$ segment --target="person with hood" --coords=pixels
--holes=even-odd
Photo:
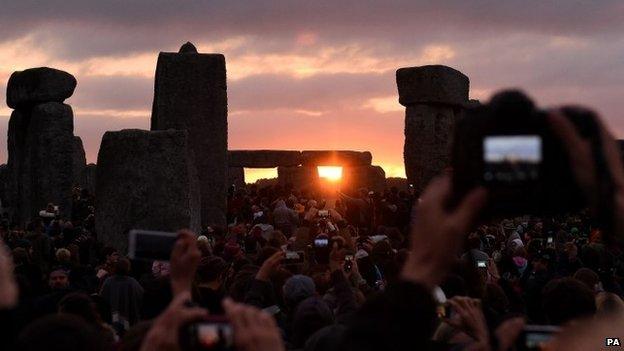
[[[276,203],[275,208],[273,211],[273,219],[276,229],[281,230],[283,234],[289,237],[293,234],[296,229],[299,222],[299,218],[298,213],[288,206],[284,200],[280,199]]]

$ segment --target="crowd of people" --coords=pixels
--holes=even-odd
[[[71,218],[63,217],[52,203],[23,229],[3,217],[0,230],[0,312],[2,349],[37,350],[173,350],[198,348],[190,339],[199,338],[206,348],[212,339],[191,327],[202,321],[207,325],[229,325],[235,350],[509,350],[517,344],[526,324],[562,326],[559,336],[551,339],[550,349],[600,350],[605,337],[621,337],[624,330],[624,255],[617,233],[606,233],[593,222],[590,209],[572,214],[545,217],[525,216],[476,222],[488,196],[484,189],[475,189],[453,210],[445,205],[452,185],[447,175],[433,181],[421,196],[394,188],[375,193],[362,188],[329,196],[311,190],[277,186],[230,188],[227,207],[228,227],[205,227],[199,234],[181,229],[169,261],[128,260],[127,253],[99,244],[94,227],[93,195],[77,189]],[[553,118],[553,124],[570,149],[571,159],[586,190],[595,189],[591,175],[591,156],[562,119]],[[604,147],[617,187],[613,195],[617,200],[624,191],[624,168],[610,145]],[[624,212],[615,200],[614,218],[624,220]],[[220,329],[219,335],[224,341],[229,333]]]

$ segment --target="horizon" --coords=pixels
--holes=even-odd
[[[470,98],[485,101],[494,92],[507,86],[525,89],[541,106],[566,103],[585,104],[601,113],[617,138],[624,137],[620,95],[624,81],[624,4],[616,1],[574,4],[565,1],[539,2],[528,5],[526,1],[495,2],[486,0],[467,3],[456,1],[437,3],[387,2],[363,6],[351,1],[297,5],[286,2],[236,4],[218,1],[207,4],[138,1],[122,5],[99,2],[68,1],[30,7],[27,1],[9,0],[0,16],[0,93],[4,96],[8,78],[13,71],[42,66],[65,70],[77,77],[78,85],[73,96],[65,102],[74,109],[75,133],[83,139],[88,162],[96,162],[101,137],[105,131],[132,128],[149,129],[156,62],[159,51],[174,52],[186,41],[192,41],[202,53],[216,52],[225,54],[228,79],[228,149],[273,149],[288,150],[339,149],[371,151],[374,164],[383,166],[387,177],[405,177],[403,162],[404,107],[399,104],[394,74],[397,68],[430,64],[444,64],[460,70],[471,79]],[[0,162],[7,163],[6,132],[10,110],[3,101],[1,108]],[[253,170],[250,183],[270,170]]]

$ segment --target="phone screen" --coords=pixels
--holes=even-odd
[[[548,342],[560,331],[560,327],[546,325],[542,326],[538,325],[527,325],[524,330],[521,336],[518,340],[520,343],[518,350],[546,350]]]
[[[295,251],[287,251],[285,252],[284,263],[287,264],[300,264],[304,262],[304,253],[300,251],[299,252]]]
[[[172,232],[144,231],[146,230],[132,230],[129,234],[129,258],[134,259],[168,261],[170,258],[171,252],[177,238],[177,234]]]
[[[205,322],[196,325],[197,341],[196,345],[198,345],[200,350],[230,350],[233,346],[233,331],[231,325],[228,323],[213,323]]]
[[[493,136],[486,136],[483,141],[483,154],[484,166],[483,179],[487,182],[499,182],[508,183],[537,180],[539,176],[539,168],[542,161],[542,140],[540,136],[536,135],[497,135]]]
[[[487,262],[482,260],[478,260],[480,261],[477,261],[477,267],[480,268],[487,268]]]

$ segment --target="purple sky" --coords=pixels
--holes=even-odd
[[[36,66],[49,66],[67,70],[78,78],[78,88],[69,102],[75,111],[75,133],[83,138],[89,161],[95,162],[103,131],[127,128],[148,128],[156,59],[159,51],[176,51],[187,39],[195,43],[200,52],[220,52],[226,55],[228,74],[229,123],[229,148],[340,149],[371,150],[374,163],[383,166],[388,175],[402,175],[403,111],[397,100],[394,72],[399,67],[438,63],[456,67],[471,78],[471,98],[487,99],[494,90],[509,87],[525,88],[540,104],[580,103],[600,111],[617,137],[624,137],[624,120],[621,115],[624,80],[624,1],[520,1],[501,0],[479,1],[272,1],[167,1],[161,0],[103,1],[67,0],[48,1],[4,0],[0,14],[0,92],[3,96],[10,72]],[[10,110],[3,104],[0,108],[0,143],[6,146],[6,128]],[[0,148],[0,162],[6,162],[6,147]]]

